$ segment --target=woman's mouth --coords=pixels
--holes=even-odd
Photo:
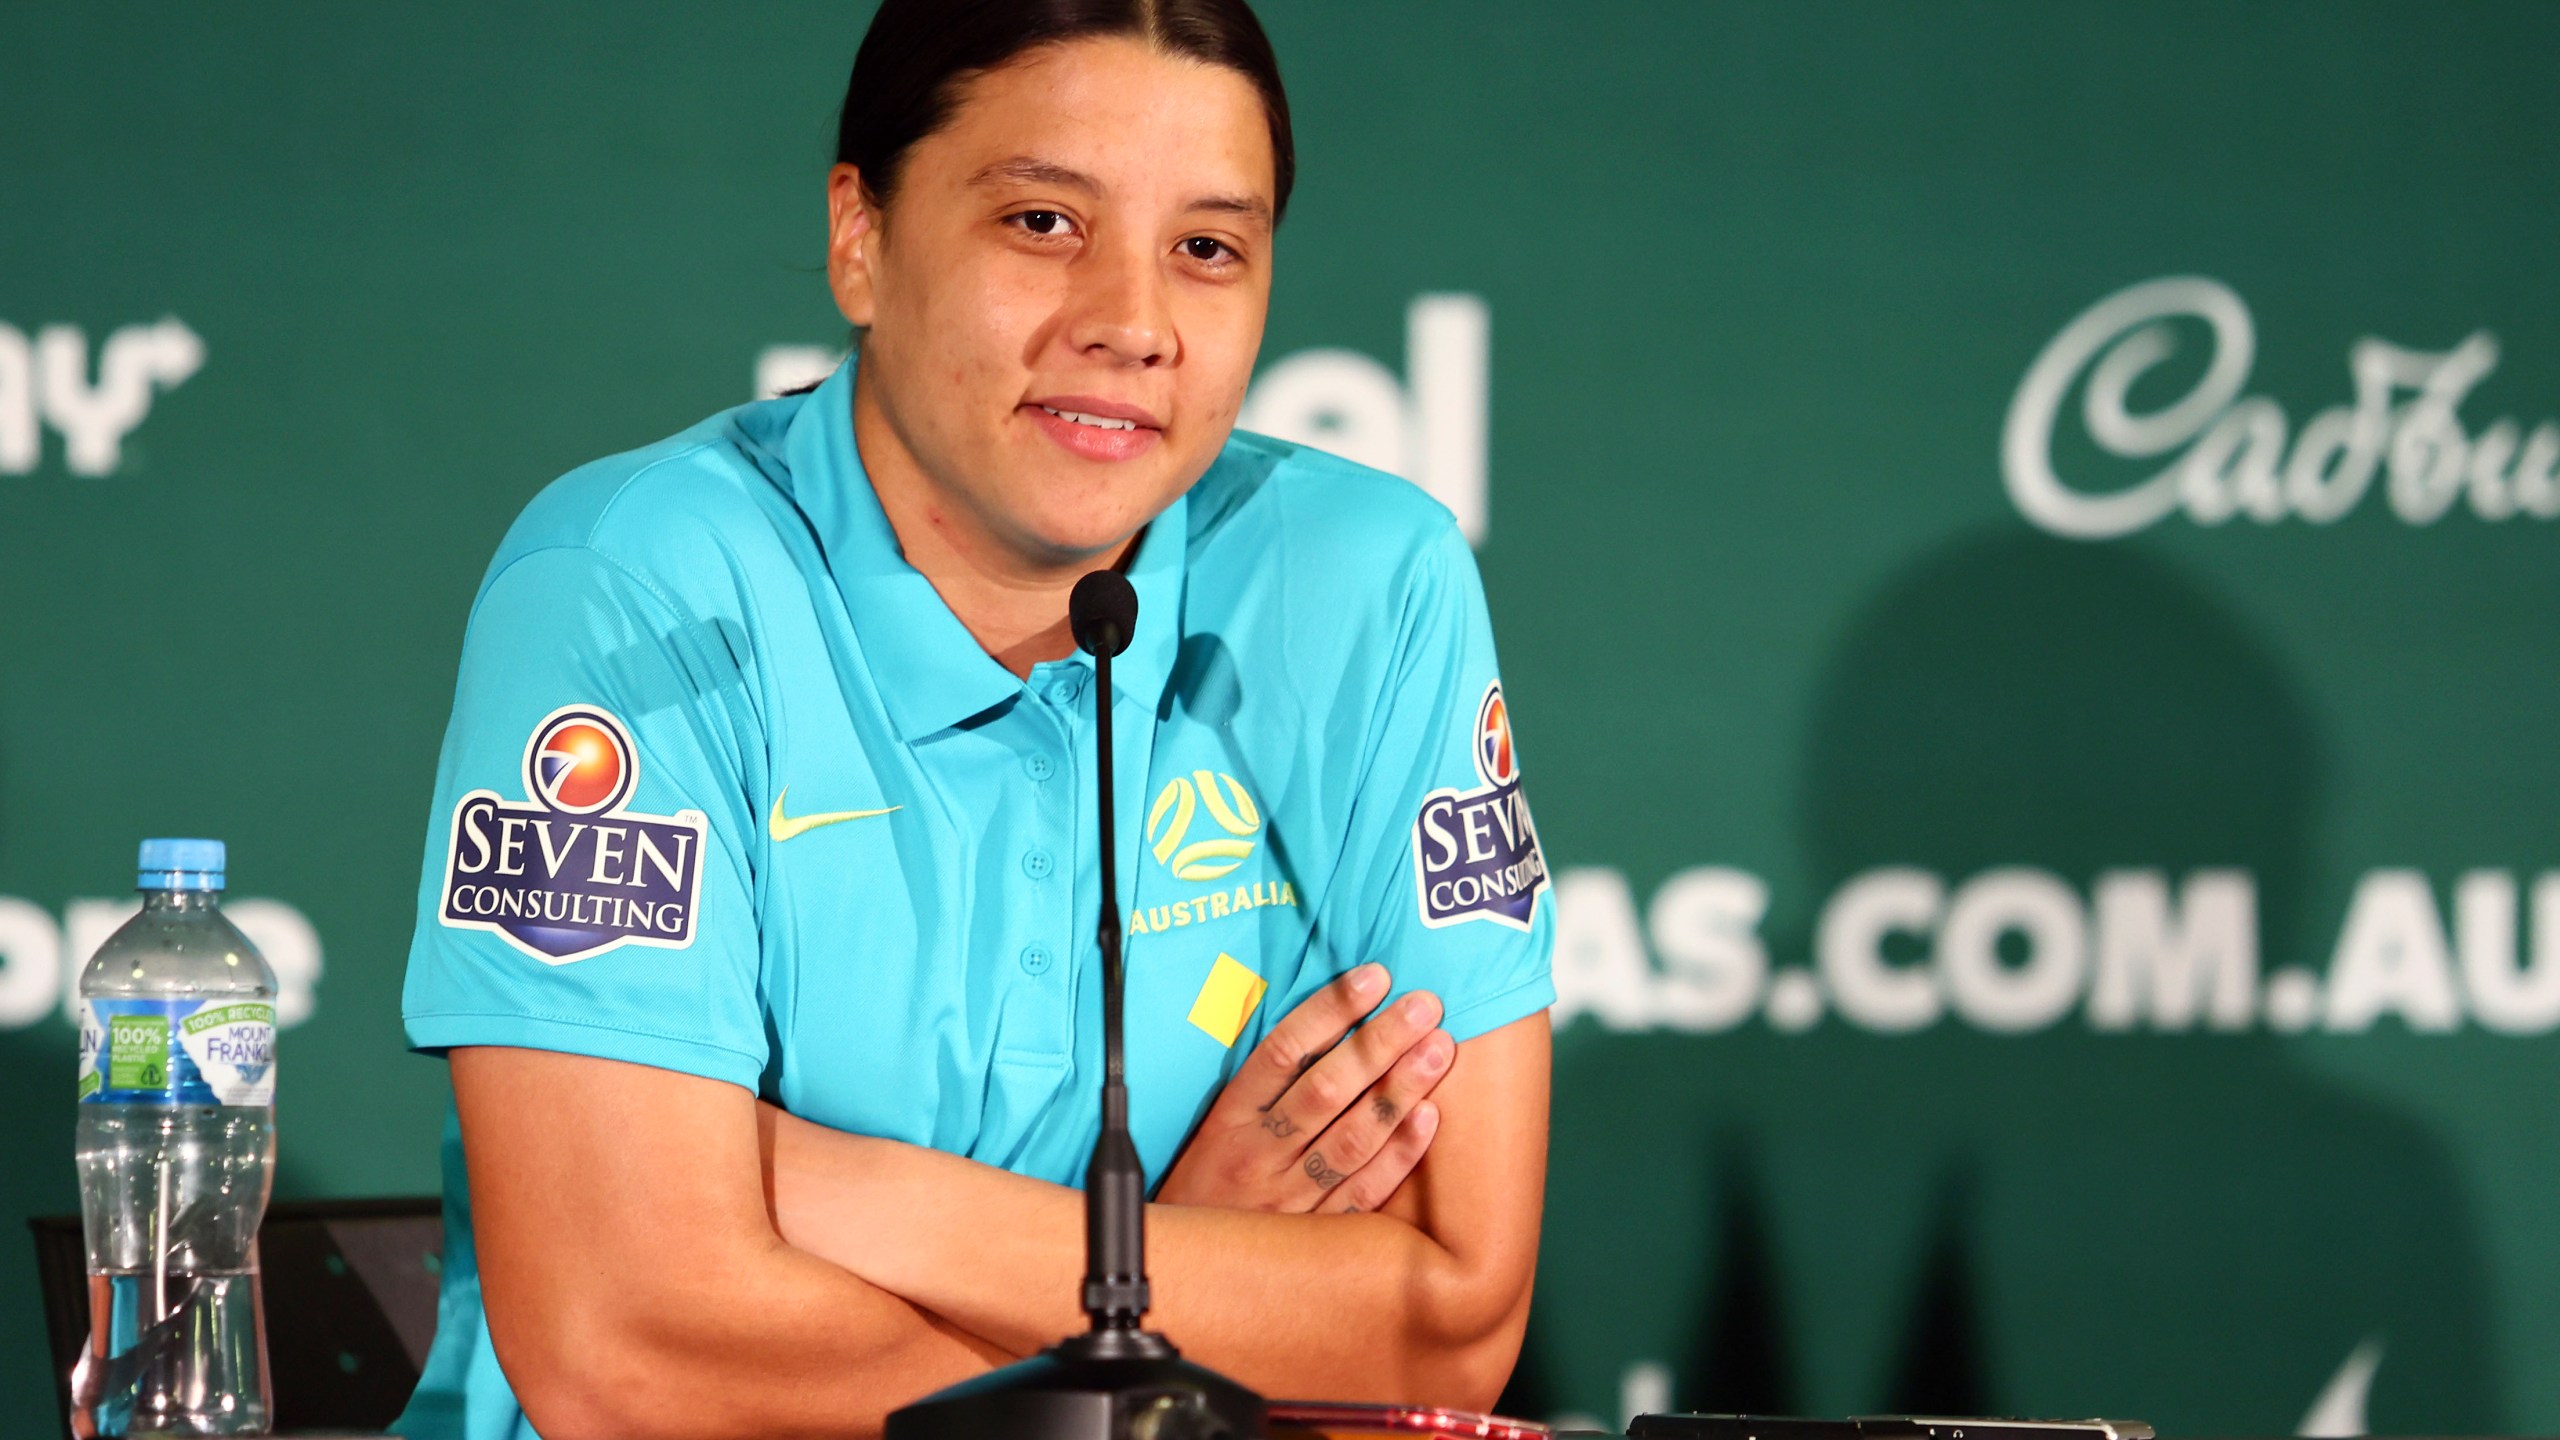
[[[1160,441],[1162,432],[1150,416],[1125,406],[1092,402],[1077,398],[1048,402],[1032,402],[1019,407],[1052,440],[1079,458],[1108,462],[1125,461],[1147,453]]]
[[[1046,413],[1079,424],[1110,430],[1133,430],[1138,428],[1134,421],[1100,416],[1046,406],[1040,406]]]

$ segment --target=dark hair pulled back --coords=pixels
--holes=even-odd
[[[1275,157],[1275,212],[1285,212],[1294,179],[1294,152],[1287,104],[1272,46],[1245,0],[883,0],[856,55],[840,117],[836,161],[858,167],[868,190],[883,203],[891,199],[908,149],[946,124],[964,83],[1037,47],[1091,37],[1121,36],[1143,40],[1162,52],[1233,70],[1249,80],[1262,98]]]

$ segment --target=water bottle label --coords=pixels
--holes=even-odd
[[[94,999],[82,1002],[79,1098],[84,1103],[265,1106],[273,1104],[275,1082],[274,1007],[270,1003],[220,1000]]]

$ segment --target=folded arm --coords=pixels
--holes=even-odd
[[[877,1434],[888,1410],[1015,1356],[783,1240],[776,1232],[760,1177],[757,1100],[729,1083],[619,1062],[533,1050],[473,1046],[452,1052],[452,1073],[466,1149],[484,1302],[492,1344],[528,1420],[549,1439]]]
[[[1434,1403],[1488,1409],[1508,1378],[1526,1324],[1542,1199],[1547,1122],[1549,1029],[1543,1012],[1464,1043],[1432,1097],[1440,1126],[1420,1164],[1379,1214],[1278,1214],[1191,1205],[1149,1206],[1149,1267],[1156,1310],[1149,1319],[1194,1358],[1271,1395]],[[828,1130],[767,1110],[769,1173],[777,1222],[789,1242],[1008,1350],[1031,1351],[1085,1325],[1076,1297],[1084,1260],[1080,1193],[936,1151]]]

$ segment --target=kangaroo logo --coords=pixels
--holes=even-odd
[[[1233,776],[1201,769],[1167,782],[1153,802],[1147,820],[1147,835],[1155,858],[1178,879],[1199,882],[1213,881],[1237,869],[1251,854],[1263,820],[1253,800]],[[1203,809],[1224,834],[1185,843],[1196,815]]]

